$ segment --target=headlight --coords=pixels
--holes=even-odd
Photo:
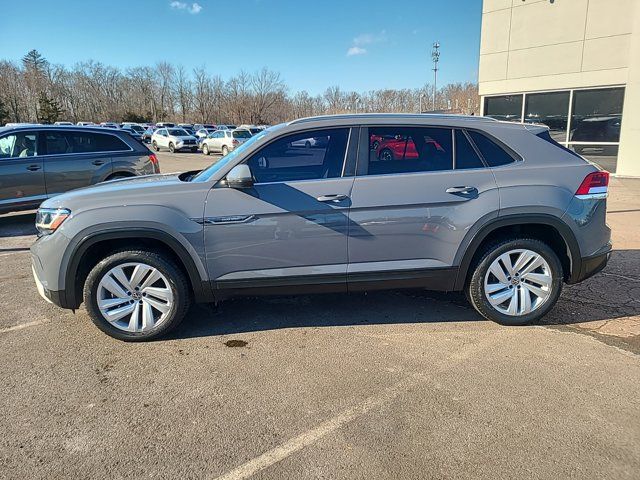
[[[40,208],[37,212],[35,225],[37,230],[44,235],[52,234],[71,214],[70,210],[63,208]]]

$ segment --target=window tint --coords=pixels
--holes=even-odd
[[[550,134],[553,139],[557,141],[566,141],[566,134],[570,93],[567,91],[562,92],[555,92],[532,94],[527,94],[525,108],[525,122],[546,124],[550,129]]]
[[[489,166],[493,167],[511,163],[515,160],[499,146],[484,135],[474,131],[468,131],[471,138],[479,150],[485,161]]]
[[[369,158],[368,175],[437,171],[442,170],[449,170],[453,168],[452,151],[452,139],[451,130],[446,128],[396,127],[374,127],[369,129]]]
[[[455,169],[462,169],[483,168],[484,164],[470,143],[463,131],[459,130],[455,130],[455,154],[456,158],[455,165]]]
[[[492,117],[501,120],[520,122],[522,113],[522,95],[508,95],[506,96],[486,97],[484,105],[484,115]]]
[[[624,88],[612,88],[610,89],[582,90],[574,91],[570,138],[572,142],[619,142],[622,112],[624,97]]]
[[[110,152],[117,151],[127,151],[132,149],[122,140],[115,135],[95,134],[98,138],[97,139],[98,151],[106,151]]]
[[[72,153],[71,147],[68,142],[66,136],[63,132],[52,132],[50,131],[45,133],[45,137],[46,153],[50,155]]]
[[[247,162],[257,182],[280,182],[341,177],[347,144],[349,128],[316,131],[287,136],[277,140],[264,148],[250,158]]]
[[[236,138],[240,138],[244,139],[251,138],[251,134],[249,131],[245,130],[235,130],[237,131],[233,131],[233,137]]]
[[[24,132],[26,133],[21,133],[13,134],[0,138],[0,158],[10,158],[15,157],[19,158],[37,156],[37,147],[36,134],[34,133]]]

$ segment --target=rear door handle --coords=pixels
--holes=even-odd
[[[324,195],[317,197],[317,201],[322,202],[335,202],[344,200],[348,198],[348,196],[343,194],[332,194],[328,195]]]
[[[96,160],[92,162],[94,166],[95,165],[98,166],[105,164],[103,163],[107,163],[103,160]]]
[[[38,165],[30,165],[26,167],[27,170],[32,171],[36,171],[40,169],[41,167]]]
[[[479,193],[476,187],[468,186],[456,186],[454,187],[450,187],[446,189],[446,193],[461,195],[466,195],[475,194]]]

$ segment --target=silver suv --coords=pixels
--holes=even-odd
[[[564,283],[578,283],[605,267],[611,251],[610,231],[605,222],[608,173],[554,142],[545,126],[515,124],[474,117],[381,114],[316,117],[279,125],[257,134],[203,171],[115,181],[61,195],[45,202],[36,217],[40,237],[32,247],[34,276],[41,295],[61,307],[76,309],[83,301],[94,323],[107,334],[123,340],[148,340],[167,333],[182,320],[192,302],[216,302],[238,295],[340,292],[402,288],[465,291],[473,307],[484,317],[508,325],[527,324],[545,315],[557,301]]]

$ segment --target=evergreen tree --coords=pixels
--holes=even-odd
[[[48,63],[46,59],[37,51],[38,50],[33,49],[22,58],[23,65],[26,70],[33,73],[38,74],[43,74]]]
[[[57,121],[63,112],[64,111],[56,100],[47,96],[44,92],[41,92],[39,96],[38,103],[38,122],[46,124],[51,124]]]

